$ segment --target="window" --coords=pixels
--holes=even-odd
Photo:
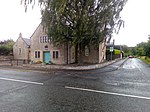
[[[45,45],[45,49],[48,49],[48,45]]]
[[[58,54],[59,56],[58,52],[59,51],[53,51],[53,59],[58,59]]]
[[[35,58],[40,58],[40,51],[35,51]]]
[[[85,46],[85,56],[89,56],[89,50],[88,46]]]
[[[40,37],[40,43],[49,43],[50,41],[49,37],[45,35],[41,36]]]
[[[22,51],[21,47],[20,49],[19,47],[19,55],[21,55]]]
[[[42,35],[40,38],[40,43],[44,42],[43,41]]]

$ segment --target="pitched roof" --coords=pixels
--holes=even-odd
[[[33,33],[30,38],[32,37],[41,25],[41,22]]]
[[[31,44],[31,40],[26,38],[22,38],[24,42],[25,42],[27,46],[30,46]]]

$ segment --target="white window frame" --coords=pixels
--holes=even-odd
[[[53,56],[52,54],[53,58],[54,59],[59,59],[59,52],[60,54],[59,50],[53,50]],[[58,52],[58,55],[55,53]]]
[[[50,40],[47,35],[41,35],[39,38],[39,42],[42,43],[50,43]]]
[[[34,53],[34,57],[37,59],[39,59],[41,54],[41,52],[39,51],[35,51]]]

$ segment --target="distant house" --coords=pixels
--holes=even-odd
[[[20,33],[20,35],[14,46],[14,55],[15,59],[29,59],[33,62],[37,62],[40,61],[44,63],[48,63],[51,62],[57,64],[63,64],[74,63],[75,61],[75,47],[70,45],[71,44],[67,45],[68,44],[64,43],[58,46],[55,46],[48,37],[43,26],[40,24],[29,39],[24,39]],[[90,47],[86,46],[85,47],[84,51],[81,55],[81,59],[83,63],[99,63],[103,62],[106,58],[106,48],[105,41],[103,41],[97,47],[91,46]]]
[[[14,59],[25,59],[29,60],[30,58],[30,47],[31,43],[30,39],[24,38],[23,38],[21,33],[20,32],[19,37],[15,43],[13,47],[13,51]]]

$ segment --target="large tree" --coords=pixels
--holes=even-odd
[[[58,44],[66,42],[68,45],[68,42],[75,46],[76,50],[76,61],[77,63],[81,58],[81,54],[83,49],[87,46],[93,45],[98,46],[99,43],[107,38],[111,38],[111,36],[114,31],[118,33],[119,29],[123,22],[121,19],[120,14],[127,0],[40,0],[38,1],[41,6],[42,18],[42,24],[48,29],[47,33],[51,39],[54,43]],[[22,0],[27,10],[28,3],[29,4],[33,3],[36,1],[34,0]]]

